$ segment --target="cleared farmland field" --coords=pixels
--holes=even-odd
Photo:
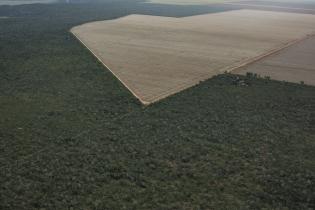
[[[0,15],[15,18],[0,19],[0,209],[10,210],[51,209],[73,209],[77,210],[98,209],[170,209],[315,209],[315,140],[315,87],[227,74],[216,76],[198,85],[150,106],[143,107],[109,71],[69,33],[70,28],[87,22],[117,18],[136,13],[141,14],[179,17],[239,8],[233,5],[189,6],[180,6],[157,4],[139,4],[132,0],[123,4],[113,0],[107,4],[74,4],[70,5],[54,4],[38,4],[7,7],[0,7]],[[245,86],[237,84],[239,79],[245,82]]]
[[[232,70],[283,48],[298,40],[303,39],[314,33],[315,16],[302,14],[247,10],[239,10],[220,13],[178,18],[137,15],[130,15],[116,20],[92,22],[72,28],[71,32],[100,60],[101,60],[126,87],[145,104],[151,103],[166,97],[220,73]]]
[[[167,4],[184,5],[196,5],[209,4],[218,3],[229,2],[233,2],[233,0],[153,0],[148,0],[149,3],[162,4]],[[238,1],[236,0],[234,0],[234,1]]]
[[[256,73],[262,76],[268,76],[272,78],[272,79],[281,80],[292,82],[302,82],[311,85],[315,85],[315,37],[313,36],[284,50],[281,51],[273,55],[267,56],[267,57],[252,64],[236,70],[234,73],[241,74],[245,74],[248,72]]]

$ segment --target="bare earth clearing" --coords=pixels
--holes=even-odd
[[[203,5],[217,3],[229,2],[233,2],[233,1],[233,0],[148,0],[147,2],[149,3],[160,4],[164,4],[181,5]],[[234,0],[234,1],[237,1],[239,0]]]
[[[235,73],[246,74],[246,72],[251,72],[256,73],[263,76],[269,76],[273,79],[279,80],[283,80],[291,82],[300,82],[302,81],[306,84],[315,85],[315,38],[314,36],[305,40],[279,52],[273,55],[269,56],[250,65],[236,70]]]
[[[282,10],[288,12],[315,14],[315,9],[314,4],[308,5],[310,4],[293,4],[293,5],[289,3],[284,4],[280,2],[278,4],[270,2],[262,1],[264,2],[257,1],[259,2],[253,1],[248,1],[250,2],[243,1],[245,2],[225,2],[222,4],[233,6],[238,6],[242,8],[251,9],[265,10],[280,11]]]
[[[75,27],[71,31],[100,61],[110,69],[117,78],[121,80],[128,89],[145,104],[151,103],[194,85],[217,74],[233,70],[283,48],[314,33],[315,15],[247,10],[238,10],[226,12],[181,18],[174,18],[139,15],[132,15],[114,20],[94,22]]]

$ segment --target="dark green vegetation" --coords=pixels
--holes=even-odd
[[[31,5],[12,7],[0,7],[0,16],[15,17],[0,21],[0,209],[261,209],[300,209],[315,208],[315,88],[307,86],[248,77],[237,78],[228,74],[219,76],[151,106],[144,107],[75,39],[67,32],[72,26],[92,20],[113,18],[132,13],[153,14],[179,16],[222,10],[228,8],[159,6],[130,3],[97,4],[62,5]]]

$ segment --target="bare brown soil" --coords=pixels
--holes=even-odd
[[[70,31],[103,63],[107,66],[120,81],[137,97],[145,104],[153,102],[168,96],[186,88],[194,85],[217,74],[232,70],[276,51],[315,32],[315,15],[247,10],[240,10],[181,18],[174,18],[139,15],[132,15],[114,20],[93,22],[75,27]]]
[[[210,4],[217,3],[230,2],[234,2],[239,0],[149,0],[146,2],[150,3],[159,4],[165,4],[182,5],[197,5]]]
[[[315,85],[315,37],[313,36],[309,38],[277,53],[273,55],[267,57],[243,68],[236,70],[235,73],[244,74],[250,72],[258,74],[262,76],[268,76],[276,80],[281,80],[298,83],[302,82],[309,85]]]
[[[281,5],[260,4],[254,3],[234,2],[226,2],[225,5],[238,6],[242,7],[243,8],[253,9],[268,10],[274,10],[291,12],[315,14],[315,8],[309,8],[294,6],[296,7],[291,6]]]

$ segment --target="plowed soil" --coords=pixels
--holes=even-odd
[[[145,104],[151,103],[194,85],[217,74],[232,70],[283,48],[314,33],[315,15],[249,10],[239,10],[226,12],[180,18],[163,17],[140,15],[132,15],[114,20],[93,22],[74,27],[71,31],[101,62],[107,66],[120,81],[137,97]]]
[[[245,74],[248,72],[255,73],[262,76],[268,76],[272,79],[293,82],[298,83],[302,82],[309,85],[315,85],[315,38],[314,36],[307,39],[277,53],[273,55],[268,56],[263,59],[256,62],[243,68],[237,69],[235,73]]]

